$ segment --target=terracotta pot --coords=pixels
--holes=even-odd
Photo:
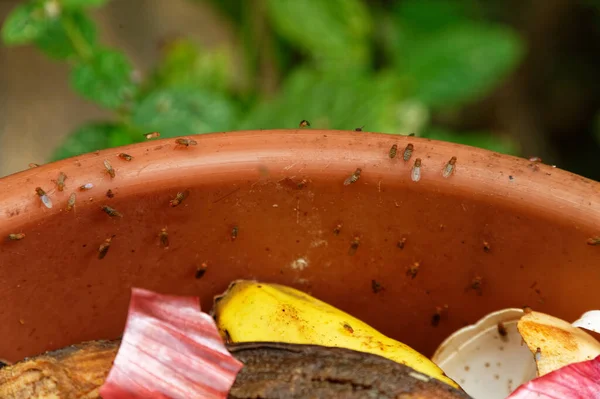
[[[571,321],[598,305],[597,291],[600,284],[600,246],[588,246],[585,240],[600,233],[600,184],[547,165],[533,165],[526,160],[460,145],[411,137],[343,131],[284,130],[228,133],[197,136],[198,146],[183,147],[168,139],[87,154],[18,173],[1,180],[0,234],[25,233],[25,239],[0,244],[0,338],[0,356],[12,360],[85,340],[119,337],[124,326],[131,287],[136,286],[167,293],[201,296],[203,309],[211,308],[212,296],[223,291],[232,279],[253,278],[293,285],[337,306],[430,356],[443,339],[460,327],[475,322],[489,311],[526,305]],[[415,158],[422,158],[422,179],[416,183],[409,178]],[[452,156],[458,157],[454,172],[449,178],[442,177],[442,170]],[[45,189],[54,205],[50,210],[41,203],[35,187]],[[59,192],[53,182],[61,171],[68,175],[64,192]],[[185,189],[190,194],[179,206],[171,207],[168,202]],[[449,305],[436,327],[431,322],[437,306]],[[100,244],[115,235],[104,259],[98,258]],[[408,142],[415,144],[411,160],[405,163],[401,155]],[[359,166],[363,172],[355,184],[342,184]],[[163,248],[157,234],[166,226],[170,247]],[[109,216],[100,208],[107,204],[123,214],[122,218]],[[65,210],[70,193],[77,192],[76,209]],[[105,159],[111,162],[117,174],[111,179],[102,164]],[[196,268],[204,262],[209,265],[204,277],[195,279]],[[414,279],[407,275],[407,268],[418,261],[420,266]],[[390,160],[388,152],[393,143],[397,143],[399,156]],[[482,277],[480,290],[470,288],[475,277]],[[130,163],[116,156],[122,151],[134,157]],[[92,182],[95,188],[82,193],[77,187]],[[350,248],[355,236],[361,240],[353,256]],[[403,250],[396,245],[403,238],[407,238]],[[373,279],[384,288],[373,291]],[[338,223],[343,225],[338,235],[333,232]],[[110,188],[115,198],[105,195]]]

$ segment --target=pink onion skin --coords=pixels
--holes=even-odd
[[[522,385],[506,399],[600,399],[600,355],[592,360],[571,364],[528,382]]]
[[[212,318],[207,314],[200,311],[199,298],[162,295],[146,290],[133,288],[125,332],[112,368],[100,392],[103,399],[149,399],[190,398],[217,399],[226,398],[238,372],[244,365],[232,357],[225,347]]]

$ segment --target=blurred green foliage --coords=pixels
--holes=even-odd
[[[432,113],[450,111],[481,98],[497,86],[519,64],[524,46],[513,31],[485,20],[475,1],[427,0],[403,0],[394,4],[362,0],[266,0],[259,8],[238,0],[210,0],[211,4],[232,21],[243,46],[245,82],[237,85],[230,54],[220,50],[207,51],[197,44],[183,38],[173,41],[166,46],[161,60],[147,76],[136,79],[136,71],[122,51],[104,48],[97,40],[95,26],[86,8],[102,6],[107,0],[28,0],[14,9],[1,28],[4,45],[34,45],[49,57],[68,62],[71,67],[70,83],[73,89],[86,99],[114,112],[114,121],[84,125],[76,130],[54,154],[54,160],[98,149],[141,141],[145,132],[159,131],[163,137],[241,129],[293,128],[307,118],[315,128],[350,129],[364,126],[364,130],[406,134],[412,132],[422,136],[467,144],[507,153],[516,153],[515,144],[488,132],[455,132],[433,125],[431,118]],[[275,93],[266,93],[257,74],[263,62],[272,62],[274,79],[279,83]]]

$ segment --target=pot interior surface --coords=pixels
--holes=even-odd
[[[600,248],[585,244],[587,239],[599,233],[600,209],[598,184],[546,165],[533,166],[525,160],[477,149],[411,137],[313,130],[305,131],[248,132],[199,136],[197,147],[181,148],[169,139],[85,155],[19,173],[2,180],[0,234],[25,233],[25,239],[0,244],[0,338],[0,358],[12,360],[87,340],[116,338],[123,333],[131,287],[141,287],[164,293],[200,296],[203,311],[211,309],[213,296],[223,291],[233,279],[256,279],[294,286],[344,310],[429,356],[450,333],[497,309],[527,306],[571,321],[599,305],[596,292],[600,284]],[[37,186],[44,188],[54,203],[53,209],[44,208],[34,190]],[[61,170],[68,175],[66,190],[58,193],[52,182]],[[422,179],[413,183],[410,171],[416,158],[422,158]],[[441,172],[452,155],[457,157],[456,170],[448,179]],[[403,162],[401,151],[409,141],[416,147],[409,162]],[[103,171],[103,159],[109,159],[117,172],[114,180]],[[359,181],[348,186],[342,183],[359,167],[363,169]],[[190,193],[178,206],[170,207],[170,200],[187,189]],[[98,257],[100,244],[114,236],[104,259]],[[448,306],[437,326],[431,324],[437,307]],[[100,209],[106,204],[124,215],[112,218]],[[65,210],[70,193],[77,193],[75,210]],[[162,228],[167,228],[169,245],[166,249],[158,238]],[[400,155],[390,160],[387,150],[397,142]],[[116,155],[124,151],[135,157],[131,162],[120,161]],[[206,273],[198,280],[195,275],[200,264],[207,263]],[[76,189],[89,181],[96,186],[85,193]],[[418,261],[416,276],[406,272]],[[478,277],[482,285],[472,286]],[[115,197],[105,195],[110,188]],[[397,246],[404,237],[404,248]]]

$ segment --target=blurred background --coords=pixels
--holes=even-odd
[[[143,133],[159,131],[163,137],[243,129],[297,128],[300,120],[309,120],[312,128],[342,129],[415,135],[457,142],[524,157],[540,156],[544,162],[600,181],[600,1],[596,0],[169,0],[0,0],[3,44],[0,48],[0,177],[27,168],[30,162],[42,163],[108,147],[143,141]]]

